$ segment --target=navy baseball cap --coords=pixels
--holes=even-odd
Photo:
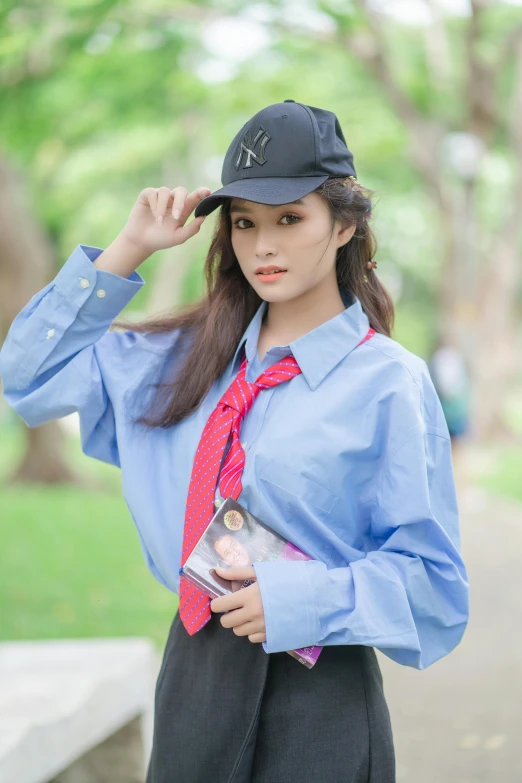
[[[310,193],[331,177],[356,177],[352,154],[348,148],[338,119],[333,112],[287,99],[280,103],[273,104],[259,111],[242,127],[229,146],[223,164],[221,178],[223,187],[201,200],[195,209],[194,216],[207,215],[218,207],[226,198],[236,197],[260,203],[274,205],[289,203]]]

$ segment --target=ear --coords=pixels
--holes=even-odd
[[[346,226],[339,229],[337,237],[337,241],[338,247],[342,247],[350,241],[354,234],[356,230],[356,224],[350,226]]]

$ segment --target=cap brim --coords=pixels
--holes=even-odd
[[[317,188],[328,179],[328,175],[322,176],[300,177],[287,178],[283,177],[253,178],[243,179],[230,183],[201,200],[194,211],[194,217],[207,215],[213,211],[228,198],[235,197],[259,203],[274,205],[286,204],[303,197]]]

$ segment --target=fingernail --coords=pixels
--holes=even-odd
[[[175,219],[179,219],[180,215],[180,211],[179,209],[175,209],[174,212],[174,217]]]

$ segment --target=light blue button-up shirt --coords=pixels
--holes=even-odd
[[[241,439],[247,455],[238,502],[312,557],[310,561],[259,562],[254,565],[265,613],[266,635],[265,652],[272,653],[313,645],[360,644],[375,647],[400,664],[423,669],[451,651],[462,638],[469,615],[469,588],[460,545],[459,519],[448,428],[425,361],[381,333],[359,346],[370,325],[359,299],[342,290],[345,310],[289,344],[272,348],[260,362],[256,345],[267,303],[263,301],[246,330],[229,365],[210,390],[197,411],[170,429],[147,430],[133,421],[151,403],[155,383],[168,372],[170,380],[183,359],[178,330],[157,336],[108,329],[110,325],[145,283],[137,271],[126,278],[93,267],[102,249],[79,244],[53,280],[34,296],[13,321],[0,353],[0,371],[7,401],[29,427],[78,411],[83,453],[121,468],[123,493],[137,530],[146,563],[155,578],[171,591],[178,592],[185,507],[194,456],[207,419],[239,370],[244,342],[250,383],[279,358],[292,352],[303,372],[289,382],[261,391],[241,426]]]

